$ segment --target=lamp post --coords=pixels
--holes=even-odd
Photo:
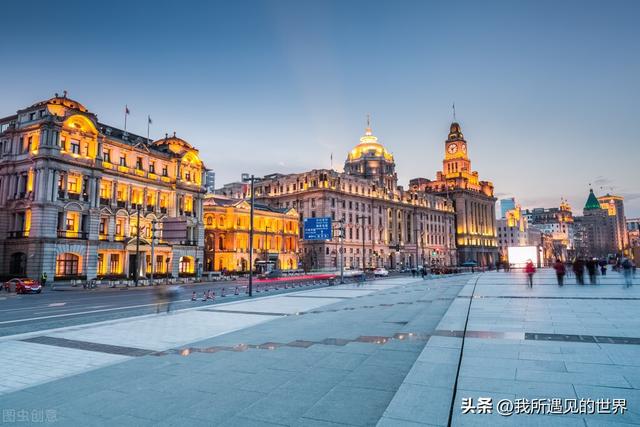
[[[155,245],[157,219],[153,219],[152,222],[152,226],[151,247],[151,271],[150,282],[152,286],[154,283],[154,279],[155,261],[154,257],[155,255],[154,251]]]
[[[250,181],[250,218],[249,241],[249,281],[248,285],[249,289],[249,295],[251,298],[253,291],[252,287],[253,283],[253,248],[254,226],[254,207],[255,203],[254,188],[254,184],[255,178],[252,174],[249,179]]]
[[[134,284],[137,288],[139,280],[139,272],[140,264],[139,260],[140,254],[140,212],[140,204],[137,204],[137,211],[136,244],[135,269],[134,276]]]
[[[345,222],[343,218],[337,221],[340,224],[338,228],[338,234],[340,246],[339,250],[340,252],[340,284],[344,284],[344,244]]]
[[[366,280],[366,276],[365,271],[366,268],[365,263],[365,221],[366,215],[362,215],[360,216],[356,216],[356,220],[362,220],[362,264],[363,276],[363,280]]]

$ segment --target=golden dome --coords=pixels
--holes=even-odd
[[[368,126],[365,130],[365,135],[360,138],[360,143],[349,152],[348,159],[350,161],[358,159],[368,154],[378,157],[383,157],[389,161],[393,161],[393,155],[387,151],[385,147],[378,142],[378,138],[372,134],[372,129]]]

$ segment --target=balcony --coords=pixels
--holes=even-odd
[[[80,194],[78,193],[73,193],[69,192],[68,195],[68,199],[75,200],[80,200]]]
[[[155,209],[155,205],[151,204],[150,206],[149,203],[146,207],[146,210],[149,212],[153,212]]]
[[[104,241],[108,240],[108,235],[106,234],[99,234],[99,240]]]
[[[115,241],[123,241],[125,240],[125,236],[123,235],[115,235],[114,238]]]
[[[125,208],[126,206],[126,201],[124,200],[118,200],[116,203],[117,207],[120,208]]]
[[[7,233],[9,239],[13,239],[24,238],[29,236],[29,232],[24,230],[19,230],[21,231],[11,231]]]
[[[77,231],[61,230],[57,230],[57,234],[58,238],[75,239],[87,239],[87,232],[83,231]]]
[[[105,206],[109,206],[111,201],[110,198],[106,198],[100,197],[100,204]]]

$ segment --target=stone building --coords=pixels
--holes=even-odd
[[[137,263],[141,277],[154,271],[158,275],[195,274],[203,256],[204,229],[201,221],[203,196],[202,175],[204,168],[196,149],[180,138],[167,136],[155,142],[98,121],[98,117],[81,104],[67,97],[66,93],[19,110],[16,114],[0,119],[0,234],[7,237],[0,244],[0,275],[39,277],[44,271],[50,280],[89,279],[100,277],[126,278],[134,276]],[[158,229],[151,254],[152,227]],[[136,246],[139,246],[140,257],[136,263]],[[139,229],[140,235],[139,245],[135,242]]]
[[[567,201],[561,200],[560,207],[544,208],[538,208],[528,209],[524,211],[523,215],[526,219],[529,226],[537,229],[550,236],[553,243],[553,256],[562,260],[572,259],[575,255],[575,230],[573,214],[570,206]]]
[[[249,256],[250,204],[247,200],[210,195],[206,198],[204,204],[205,246],[205,271],[219,271],[248,272]],[[269,271],[273,269],[289,270],[298,269],[299,243],[299,216],[294,208],[274,208],[254,202],[254,225],[253,258],[259,271]]]
[[[575,242],[576,256],[585,257],[593,257],[604,258],[610,255],[620,254],[616,239],[616,221],[615,216],[610,215],[608,208],[603,208],[591,188],[583,210],[583,216],[574,217],[575,229]]]
[[[420,191],[406,190],[397,185],[394,158],[372,133],[368,126],[360,142],[348,154],[343,173],[328,169],[320,169],[294,174],[274,174],[263,177],[255,184],[255,196],[260,202],[276,208],[295,208],[302,220],[309,217],[332,217],[334,228],[343,220],[345,229],[344,244],[344,258],[346,268],[366,268],[385,267],[394,269],[415,267],[419,265],[456,265],[453,205],[446,198]],[[333,240],[323,241],[301,241],[301,261],[306,269],[337,269],[340,264],[340,240],[336,229]]]
[[[598,201],[603,209],[607,209],[608,215],[614,220],[614,237],[617,253],[628,255],[630,245],[624,209],[624,199],[622,196],[612,195],[608,193],[606,195],[598,197]]]
[[[472,171],[471,164],[467,151],[467,142],[462,134],[460,125],[455,122],[450,125],[450,132],[444,144],[445,154],[443,162],[443,170],[438,172],[435,180],[423,178],[415,178],[410,181],[411,190],[429,192],[451,200],[455,209],[455,226],[456,244],[459,264],[470,263],[474,262],[482,266],[492,266],[499,259],[496,229],[496,221],[494,189],[492,183],[488,181],[481,181],[477,171]]]

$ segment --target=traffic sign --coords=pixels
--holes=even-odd
[[[303,240],[328,240],[332,239],[332,222],[331,217],[320,217],[318,218],[304,218],[303,223]]]

